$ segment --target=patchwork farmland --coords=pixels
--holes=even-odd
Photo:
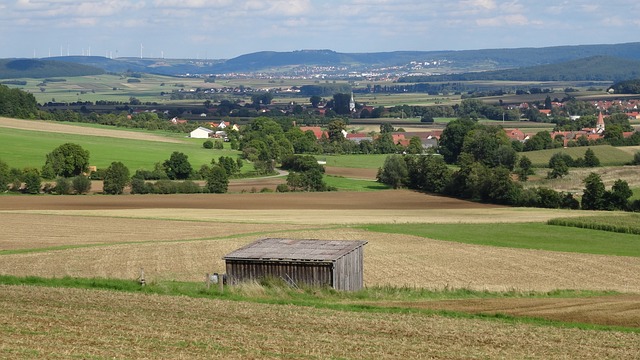
[[[401,190],[345,191],[322,193],[239,193],[251,189],[277,185],[283,178],[241,180],[230,184],[233,194],[86,196],[0,195],[0,358],[383,358],[601,358],[636,359],[640,356],[640,256],[640,236],[546,225],[553,218],[618,216],[614,213],[503,207]],[[364,273],[365,290],[352,294],[319,289],[291,288],[281,284],[245,284],[220,290],[206,287],[204,274],[224,271],[223,255],[262,237],[365,240]],[[375,177],[374,165],[364,168],[345,166],[357,158],[328,158],[327,175],[370,180]],[[194,146],[176,138],[138,138],[135,132],[95,129],[95,136],[154,142],[163,146]],[[75,126],[45,129],[67,135]],[[144,289],[137,281],[143,269],[146,282]]]

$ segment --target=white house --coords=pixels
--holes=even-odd
[[[214,132],[213,130],[203,127],[198,127],[198,128],[190,132],[190,137],[193,138],[209,138],[211,133],[212,135]]]

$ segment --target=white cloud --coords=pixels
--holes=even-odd
[[[511,15],[498,16],[498,17],[479,19],[475,22],[480,26],[500,27],[507,26],[522,26],[527,25],[531,22],[523,15],[519,14],[509,14]]]
[[[227,6],[233,4],[233,0],[153,0],[156,7],[183,8],[218,8]]]
[[[492,10],[496,9],[497,6],[495,1],[493,0],[463,0],[465,1],[461,1],[461,5],[463,5],[463,7],[470,8],[485,10]]]

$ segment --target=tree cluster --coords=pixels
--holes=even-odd
[[[303,191],[312,192],[327,191],[331,190],[323,180],[323,175],[325,171],[324,167],[318,163],[315,157],[308,155],[292,155],[282,160],[282,168],[290,171],[287,177],[286,189],[284,186],[279,186],[277,190],[281,192],[288,191]]]
[[[0,116],[25,119],[37,117],[38,111],[37,102],[33,94],[17,89],[12,89],[4,85],[0,85]]]

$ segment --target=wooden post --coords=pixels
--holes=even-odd
[[[140,270],[141,272],[139,280],[139,282],[141,286],[145,286],[146,284],[145,278],[144,275],[144,270],[142,267]]]
[[[224,280],[224,276],[223,274],[219,274],[218,277],[218,288],[220,293],[223,293],[224,291],[224,283],[223,278]]]
[[[205,281],[206,285],[206,289],[209,290],[210,288],[211,281],[210,274],[208,273],[206,273],[206,279]]]

